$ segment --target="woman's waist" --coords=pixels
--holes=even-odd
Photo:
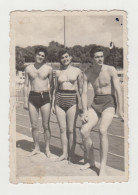
[[[61,83],[63,84],[60,83],[58,88],[62,90],[76,90],[76,84],[70,83]]]
[[[64,88],[66,89],[62,88],[59,88],[57,91],[57,93],[67,93],[71,94],[69,93],[76,94],[76,92],[77,94],[76,89],[72,89]]]
[[[63,91],[63,90],[66,91],[75,91],[76,93],[76,85],[71,85],[73,84],[68,85],[62,84],[64,85],[59,85],[58,90]]]
[[[78,99],[77,95],[76,90],[70,90],[66,89],[68,90],[64,89],[66,90],[58,89],[57,93],[56,91],[55,101],[58,102],[70,102],[75,101],[76,103]]]

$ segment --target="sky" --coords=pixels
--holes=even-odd
[[[71,47],[75,45],[79,45],[83,46],[91,44],[103,45],[104,46],[109,47],[110,41],[114,42],[115,46],[119,47],[123,47],[123,20],[122,16],[116,15],[112,16],[66,16],[65,20],[67,25],[65,26],[66,32],[66,46]],[[15,42],[17,46],[25,47],[29,46],[38,45],[43,45],[48,46],[50,41],[56,41],[64,45],[64,16],[35,16],[30,14],[30,16],[25,17],[21,16],[17,17],[15,23]]]

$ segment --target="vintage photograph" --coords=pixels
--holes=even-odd
[[[127,70],[128,66],[127,57],[127,14],[123,11],[64,11],[60,12],[54,11],[34,11],[30,12],[24,11],[15,11],[10,14],[10,41],[11,39],[10,49],[10,120],[10,183],[37,183],[84,182],[122,182],[128,180],[128,119],[127,114],[128,110],[127,97]]]

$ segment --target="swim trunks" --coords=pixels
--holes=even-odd
[[[104,95],[96,95],[94,98],[93,102],[91,106],[95,111],[98,115],[101,115],[104,110],[110,107],[112,107],[116,109],[117,105],[116,104],[116,100],[114,95],[110,94],[106,94]]]
[[[30,103],[31,103],[37,108],[39,108],[48,103],[50,103],[50,99],[49,92],[45,92],[37,93],[39,92],[30,91],[29,98],[30,99],[28,99]]]
[[[65,111],[65,112],[70,108],[78,103],[77,94],[75,90],[64,90],[58,89],[57,94],[56,92],[55,104]]]

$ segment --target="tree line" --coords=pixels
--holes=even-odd
[[[29,46],[25,48],[24,48],[17,46],[16,47],[16,70],[19,71],[24,71],[25,65],[24,67],[24,63],[29,62],[33,62],[35,61],[34,57],[35,57],[34,53],[36,48],[40,47],[44,47],[47,51],[48,53],[46,58],[46,62],[59,62],[58,56],[58,52],[63,48],[64,48],[64,45],[54,41],[51,41],[47,47],[45,46],[39,45],[33,46]],[[90,55],[90,51],[94,46],[95,48],[96,44],[92,44],[84,46],[76,45],[72,47],[67,47],[67,48],[72,56],[73,57],[72,61],[75,62],[82,64],[91,63],[92,61],[92,59]],[[105,57],[104,63],[110,65],[114,66],[116,68],[123,68],[123,48],[119,48],[114,46],[112,49],[109,49],[109,47],[100,46],[103,48]]]

